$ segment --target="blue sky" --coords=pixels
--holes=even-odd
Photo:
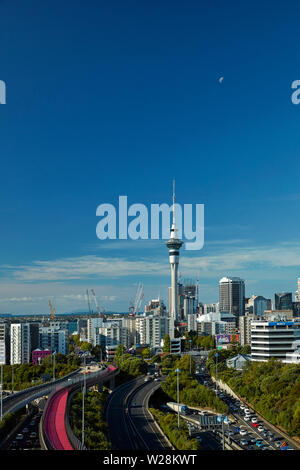
[[[180,270],[183,278],[199,277],[201,301],[208,302],[218,301],[218,280],[225,275],[241,276],[246,280],[246,295],[259,294],[272,297],[275,291],[295,291],[300,271],[299,209],[300,141],[300,106],[291,103],[291,83],[300,77],[299,2],[267,1],[144,1],[26,1],[2,0],[0,4],[0,79],[6,82],[8,103],[0,106],[1,175],[0,180],[1,251],[0,272],[0,312],[34,313],[48,312],[48,299],[52,298],[57,312],[86,309],[85,288],[94,288],[100,305],[107,310],[126,311],[140,281],[144,283],[146,302],[159,295],[167,301],[169,271],[167,250],[162,241],[100,241],[96,236],[96,207],[102,203],[118,204],[118,195],[127,195],[129,204],[171,203],[172,179],[176,178],[176,195],[178,203],[205,203],[205,245],[201,251],[182,251]]]

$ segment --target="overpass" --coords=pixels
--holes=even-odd
[[[44,384],[28,388],[18,392],[16,392],[8,396],[3,399],[3,418],[7,413],[12,413],[25,406],[37,398],[42,396],[49,395],[53,389],[59,385],[66,385],[78,375],[80,371],[80,368],[64,377],[52,382],[48,382]]]

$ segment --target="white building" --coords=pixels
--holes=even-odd
[[[241,316],[240,315],[239,320],[240,342],[241,346],[250,345],[251,343],[251,322],[255,319],[259,319],[253,315],[244,315],[246,316]]]
[[[295,351],[295,342],[300,339],[300,321],[282,321],[259,320],[251,322],[251,357],[253,361],[266,361],[273,357],[282,361],[286,361],[286,356],[289,355]]]
[[[197,314],[188,314],[187,317],[187,331],[197,331]]]
[[[90,343],[94,346],[96,345],[96,328],[102,327],[103,323],[103,318],[97,317],[91,317],[93,318],[88,318],[87,323],[87,341]]]
[[[160,347],[162,340],[167,333],[170,337],[174,337],[174,330],[170,332],[170,325],[174,327],[174,323],[172,319],[165,316],[151,315],[146,317],[142,316],[136,318],[136,343],[142,345],[147,345],[151,347]]]
[[[36,343],[32,345],[31,336],[31,327],[30,323],[17,323],[15,324],[11,324],[10,329],[10,364],[22,364],[31,362],[31,350],[35,349]]]
[[[104,322],[102,326],[96,327],[95,332],[95,345],[100,345],[105,348],[109,346],[117,346],[122,343],[122,336],[123,338],[122,331],[121,320],[119,321],[110,321]]]
[[[0,322],[0,364],[8,364],[8,359],[9,359],[8,355],[9,351],[8,336],[8,325],[4,322]]]
[[[211,304],[204,304],[204,308],[203,306],[204,311],[204,315],[211,313],[219,313],[219,303],[213,303]]]

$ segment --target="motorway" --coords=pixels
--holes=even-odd
[[[235,424],[227,425],[224,426],[226,440],[229,439],[235,442],[240,446],[242,450],[280,450],[280,444],[287,441],[276,428],[271,427],[269,423],[256,415],[254,410],[250,408],[250,418],[246,418],[244,410],[246,408],[241,400],[235,399],[224,391],[219,389],[218,392],[219,397],[229,406],[230,412],[230,416],[235,420]],[[200,372],[196,376],[198,382],[214,390],[216,386],[206,371]],[[287,444],[292,448],[296,450],[298,448],[289,440]],[[257,423],[252,425],[252,419],[256,419]],[[257,444],[261,441],[261,445]]]
[[[147,402],[152,391],[156,389],[160,386],[159,382],[151,381],[145,383],[145,376],[120,386],[115,390],[110,398],[107,409],[107,421],[110,431],[110,439],[114,449],[123,450],[136,450],[140,449],[149,450],[156,450],[171,449],[162,437],[155,425],[150,415],[146,410]]]
[[[128,404],[129,416],[132,424],[138,436],[139,441],[143,449],[156,451],[170,449],[170,447],[163,436],[158,430],[151,416],[147,410],[149,398],[154,391],[160,387],[160,383],[151,380],[140,387],[129,397]]]

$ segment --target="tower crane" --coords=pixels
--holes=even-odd
[[[91,309],[89,295],[88,289],[86,289],[86,293],[88,304],[89,314],[91,314]]]
[[[143,284],[141,283],[139,283],[136,294],[134,306],[134,312],[132,312],[136,315],[139,311],[142,301],[143,295],[144,297],[143,290]]]
[[[104,317],[103,316],[103,314],[101,314],[100,308],[99,308],[97,300],[95,293],[93,289],[90,289],[96,306],[96,308],[100,318]]]
[[[55,317],[55,310],[52,305],[51,300],[49,300],[49,303],[51,315],[51,320],[54,321]]]

